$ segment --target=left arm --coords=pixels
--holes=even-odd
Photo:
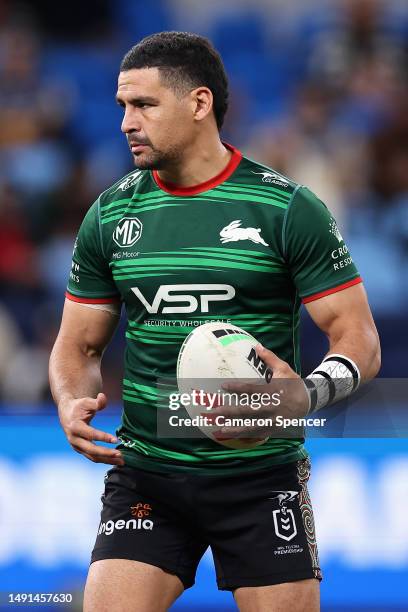
[[[360,371],[362,383],[370,380],[378,373],[381,362],[380,341],[362,283],[307,303],[305,306],[316,325],[326,334],[329,342],[329,354],[336,353],[352,359],[357,365]]]
[[[380,347],[378,335],[360,277],[334,220],[326,206],[308,189],[301,187],[295,191],[285,215],[282,237],[282,248],[295,287],[314,322],[329,340],[329,352],[308,376],[304,385],[291,366],[271,351],[258,345],[257,353],[273,373],[270,387],[289,385],[285,405],[281,409],[286,409],[295,417],[305,415],[344,398],[357,389],[359,382],[367,382],[378,373],[380,366]],[[253,394],[257,389],[255,385],[228,385],[229,389],[249,393],[251,387]]]
[[[363,285],[362,283],[307,303],[305,305],[310,315],[320,330],[326,334],[329,342],[329,350],[327,355],[338,354],[350,359],[356,364],[360,372],[362,383],[369,381],[378,373],[381,361],[379,336],[376,329]],[[279,381],[281,388],[287,381],[290,400],[285,409],[289,411],[286,416],[297,417],[306,416],[309,410],[306,390],[303,384],[296,384],[293,379],[301,380],[299,375],[288,364],[271,351],[258,344],[257,351],[262,360],[272,369],[274,384]],[[229,384],[228,390],[246,392],[256,392],[260,387],[243,384]],[[249,429],[240,428],[228,428],[229,435],[238,437]],[[267,387],[263,386],[261,390],[266,391]],[[226,412],[233,413],[232,409]]]

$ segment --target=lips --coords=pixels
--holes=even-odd
[[[135,152],[143,148],[149,146],[145,143],[131,142],[129,145],[132,152]]]

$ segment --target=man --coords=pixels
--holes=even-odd
[[[166,610],[194,580],[197,564],[209,544],[214,556],[219,588],[231,590],[240,610],[312,612],[319,610],[319,570],[312,513],[306,485],[309,475],[309,461],[301,439],[273,439],[249,449],[230,449],[209,439],[161,439],[156,432],[158,377],[174,375],[180,344],[196,323],[224,319],[243,327],[274,352],[258,347],[259,354],[277,377],[300,378],[298,324],[301,299],[317,325],[329,337],[330,358],[318,366],[320,385],[309,380],[309,395],[304,387],[303,415],[350,393],[361,379],[373,378],[379,367],[379,341],[360,278],[330,212],[311,192],[263,165],[246,159],[236,148],[221,142],[219,134],[228,104],[227,81],[221,59],[206,39],[189,33],[163,32],[146,38],[128,52],[121,63],[116,100],[125,110],[122,125],[137,168],[102,194],[88,212],[77,237],[61,328],[50,359],[50,380],[61,423],[72,447],[90,460],[114,465],[106,475],[102,515],[85,590],[84,610],[155,612]],[[90,426],[91,418],[108,403],[102,391],[100,360],[116,326],[121,302],[125,305],[128,321],[123,392],[124,412],[117,449],[99,446],[94,441],[117,443],[117,439]],[[334,372],[340,367],[347,384],[341,388]]]

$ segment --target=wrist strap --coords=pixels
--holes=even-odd
[[[358,388],[361,378],[359,369],[355,362],[346,356],[338,354],[330,354],[323,361],[304,381],[307,390],[309,395],[309,414],[315,412],[328,405],[343,399],[354,392]]]

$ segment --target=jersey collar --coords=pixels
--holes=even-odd
[[[232,152],[232,156],[226,167],[216,176],[202,183],[189,187],[184,187],[176,185],[175,183],[165,182],[161,180],[156,170],[152,170],[153,177],[157,185],[163,190],[172,195],[183,196],[189,196],[196,195],[211,189],[219,185],[228,179],[237,168],[242,158],[242,153],[230,144],[223,142],[224,146]]]

